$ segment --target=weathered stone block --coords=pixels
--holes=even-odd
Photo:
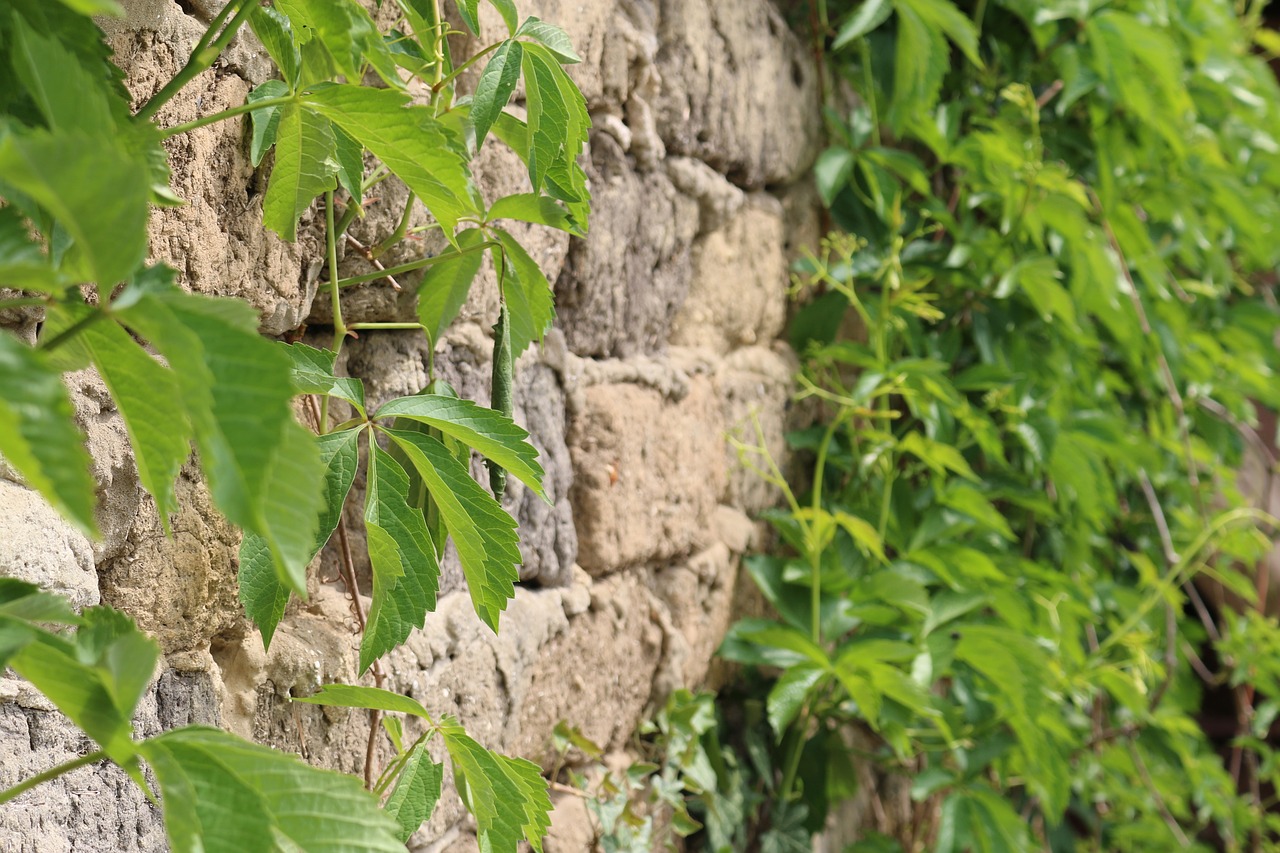
[[[0,571],[0,577],[16,578],[66,596],[76,608],[97,604],[100,598],[91,542],[70,524],[36,492],[9,480],[0,479]]]
[[[215,509],[204,483],[189,466],[180,473],[175,489],[180,509],[171,520],[172,534],[167,536],[151,498],[145,498],[119,555],[98,565],[103,602],[127,613],[169,653],[206,649],[211,638],[230,627],[242,613],[237,591],[236,569],[240,535]]]
[[[664,606],[669,624],[664,626],[667,639],[667,651],[662,675],[655,687],[655,694],[665,695],[676,689],[699,686],[706,676],[711,659],[732,622],[732,605],[738,562],[727,545],[717,542],[685,561],[656,571],[652,578],[652,591]]]
[[[278,335],[299,325],[308,313],[316,287],[304,268],[306,257],[319,257],[319,244],[302,232],[299,244],[287,244],[261,226],[261,210],[266,174],[249,163],[246,135],[247,116],[202,128],[172,138],[165,143],[173,173],[172,188],[187,203],[180,207],[155,210],[149,226],[151,260],[166,262],[178,271],[178,282],[192,291],[209,295],[243,297],[260,312],[262,331]],[[131,71],[127,84],[139,105],[181,68],[202,27],[170,5],[138,20],[139,29],[120,29],[111,40],[117,62]],[[225,65],[199,75],[181,97],[169,101],[155,118],[162,127],[178,124],[243,104],[251,84]]]
[[[666,399],[657,390],[629,384],[591,386],[582,394],[583,406],[571,422],[569,444],[575,470],[575,483],[571,493],[579,541],[579,563],[592,575],[602,575],[623,567],[678,557],[705,543],[706,525],[724,487],[723,419],[710,382],[701,376],[692,379],[688,396],[677,403]]]
[[[788,275],[784,244],[785,234],[781,205],[770,196],[757,193],[725,226],[698,239],[693,247],[693,272],[688,294],[672,323],[671,340],[674,344],[724,353],[735,347],[769,342],[781,332],[785,321]]]
[[[794,356],[784,344],[776,343],[774,347],[749,347],[734,351],[716,365],[715,385],[728,431],[750,446],[758,442],[754,424],[758,423],[765,440],[765,448],[782,471],[788,471],[790,455],[785,436],[790,427],[790,402],[795,386],[793,377],[798,367]],[[724,502],[753,514],[776,505],[782,499],[779,490],[742,465],[734,448],[725,444],[725,463],[728,473]]]
[[[599,357],[637,355],[661,350],[665,345],[672,318],[684,299],[690,274],[690,247],[698,226],[698,203],[676,190],[664,172],[638,173],[631,168],[618,142],[608,134],[596,133],[592,135],[590,174],[593,197],[591,229],[585,240],[573,240],[564,270],[556,284],[559,321],[571,349],[579,355]]]
[[[753,188],[794,181],[807,168],[816,154],[820,117],[816,70],[801,40],[790,31],[775,5],[768,0],[727,3],[716,0],[659,0],[657,69],[663,83],[655,107],[658,130],[669,152],[697,157],[727,175],[738,185]]]
[[[8,853],[120,853],[158,853],[167,849],[160,809],[150,804],[141,790],[120,770],[106,763],[85,766],[33,789],[0,808],[0,849]],[[0,678],[0,790],[94,749],[93,743],[28,684],[15,678]],[[204,674],[183,674],[165,671],[143,698],[134,719],[135,730],[145,738],[182,724],[218,724],[218,715],[209,677]]]

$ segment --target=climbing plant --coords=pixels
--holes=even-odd
[[[1269,67],[1280,38],[1260,25],[1261,3],[1071,2],[884,0],[812,3],[808,26],[827,75],[829,141],[814,174],[836,230],[797,267],[792,342],[803,357],[799,395],[821,409],[819,422],[789,439],[813,464],[803,489],[792,485],[754,437],[739,442],[744,461],[783,491],[787,508],[768,516],[782,543],[778,553],[751,557],[747,568],[778,616],[737,623],[721,653],[753,668],[759,689],[723,693],[721,711],[736,750],[717,763],[718,785],[699,813],[710,849],[800,850],[867,778],[889,779],[884,790],[860,790],[867,814],[851,851],[1280,849],[1276,804],[1277,625],[1263,565],[1275,523],[1262,512],[1276,467],[1272,435],[1259,433],[1259,411],[1280,407],[1274,290],[1280,214],[1280,90]],[[1252,484],[1239,473],[1247,450],[1265,474]],[[1226,699],[1225,727],[1204,710]]]
[[[128,430],[142,485],[154,499],[165,527],[177,507],[173,482],[194,448],[217,509],[244,531],[239,574],[241,600],[269,645],[290,595],[306,596],[306,567],[335,532],[347,550],[341,518],[361,458],[367,459],[364,518],[373,572],[370,613],[363,614],[354,572],[344,574],[362,631],[360,671],[371,669],[378,687],[329,686],[309,701],[373,710],[365,786],[215,730],[192,727],[137,742],[129,722],[154,670],[159,650],[124,615],[104,606],[73,613],[62,600],[15,580],[0,580],[0,661],[30,680],[101,748],[0,793],[0,803],[78,766],[104,759],[117,763],[151,796],[141,762],[153,770],[174,850],[399,849],[435,807],[444,773],[426,751],[435,735],[443,741],[485,849],[514,851],[522,838],[539,850],[551,807],[537,765],[484,750],[451,718],[434,719],[414,700],[383,690],[379,658],[401,643],[435,606],[443,544],[453,538],[478,616],[494,630],[513,591],[520,559],[513,520],[500,504],[508,472],[542,496],[537,454],[511,416],[512,361],[553,321],[551,288],[534,261],[500,222],[515,219],[582,235],[587,219],[586,177],[577,163],[589,123],[584,101],[562,65],[579,61],[562,29],[532,17],[521,22],[512,0],[490,0],[508,34],[455,66],[447,39],[456,34],[436,0],[396,0],[393,28],[384,33],[357,0],[231,0],[215,15],[180,71],[135,111],[93,15],[123,15],[115,0],[13,0],[0,14],[0,200],[0,309],[44,309],[34,346],[0,333],[0,455],[86,535],[97,535],[90,462],[61,375],[92,364],[107,385]],[[249,114],[252,163],[274,156],[262,208],[264,226],[294,241],[301,215],[321,199],[334,337],[330,350],[265,340],[247,303],[184,293],[170,268],[146,262],[149,206],[182,204],[171,188],[163,139]],[[501,306],[494,347],[493,410],[465,401],[435,377],[423,393],[369,408],[360,381],[334,375],[335,359],[347,336],[361,330],[417,328],[435,341],[462,306],[486,252],[493,257]],[[245,104],[171,128],[156,125],[158,110],[208,68],[247,24],[271,57],[280,76],[253,89]],[[411,190],[401,222],[381,244],[363,249],[376,274],[342,278],[336,249],[372,187],[394,175]],[[418,323],[343,323],[342,289],[422,269]],[[531,190],[485,204],[468,166],[490,136],[513,149],[528,167]],[[450,245],[443,253],[387,269],[376,259],[406,237],[420,203]],[[479,0],[457,0],[456,12],[471,35],[479,34]],[[468,473],[472,450],[487,458],[492,495]],[[388,737],[397,755],[380,774],[372,764],[378,737]],[[380,719],[385,711],[424,719],[423,736],[410,741],[399,718]],[[462,98],[454,88],[459,75],[482,62],[474,94]],[[293,398],[313,400],[313,434],[294,419]],[[523,121],[504,109],[522,80],[527,108]]]

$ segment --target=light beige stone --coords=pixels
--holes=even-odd
[[[89,540],[68,522],[36,492],[9,480],[0,479],[0,555],[0,577],[16,578],[65,596],[78,608],[96,604],[100,601],[97,576],[94,570],[92,546]]]
[[[207,648],[211,639],[234,624],[241,612],[236,585],[236,556],[241,535],[214,510],[207,488],[191,468],[184,468],[174,486],[180,509],[171,520],[172,534],[167,536],[151,498],[145,498],[120,553],[98,566],[103,602],[130,614],[144,631],[150,633],[167,653]]]
[[[622,567],[673,558],[704,544],[708,522],[724,486],[723,420],[710,382],[699,376],[691,382],[688,396],[677,403],[666,400],[656,390],[627,384],[593,386],[584,390],[584,404],[571,423],[569,444],[576,474],[571,496],[579,538],[579,562],[591,575],[603,575]]]
[[[724,353],[738,346],[767,344],[781,332],[785,321],[788,274],[784,248],[784,229],[781,206],[772,196],[754,193],[743,208],[722,228],[698,239],[693,248],[693,272],[688,295],[672,323],[671,339],[674,344]]]
[[[717,542],[685,561],[655,572],[652,577],[652,588],[656,597],[665,608],[667,648],[663,663],[663,669],[655,686],[654,699],[660,700],[676,689],[698,687],[705,679],[712,656],[720,644],[732,620],[732,604],[738,562],[724,543]]]
[[[314,235],[302,228],[299,244],[286,243],[261,226],[261,209],[268,170],[252,168],[245,139],[248,117],[240,117],[176,136],[166,142],[174,192],[186,202],[180,207],[155,209],[149,227],[151,260],[166,262],[177,271],[180,285],[204,295],[243,297],[260,312],[262,331],[278,335],[298,326],[306,316],[315,293],[315,282],[306,269],[306,259],[321,254]],[[119,30],[112,39],[117,61],[131,70],[127,83],[139,106],[180,68],[193,44],[191,24],[172,17],[172,7],[158,9],[159,18],[140,18],[141,28]],[[163,106],[155,118],[162,127],[175,125],[243,104],[250,89],[249,82],[225,64],[200,74],[179,97]]]
[[[755,346],[736,350],[716,363],[715,384],[728,432],[748,446],[758,446],[757,425],[764,439],[764,447],[782,472],[788,471],[791,455],[785,439],[786,432],[793,427],[790,401],[795,389],[794,375],[799,368],[794,356],[784,345],[777,344],[773,347]],[[778,504],[782,498],[780,490],[767,482],[745,464],[734,447],[726,443],[725,464],[728,471],[725,502],[754,514]],[[755,454],[749,454],[749,461],[763,468],[764,458]]]
[[[655,105],[657,128],[670,152],[701,159],[741,186],[751,188],[795,181],[816,157],[821,115],[817,92],[817,73],[807,49],[787,25],[771,0],[659,0],[657,70],[663,83]]]

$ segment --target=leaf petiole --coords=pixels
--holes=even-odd
[[[500,245],[493,241],[486,241],[470,247],[422,259],[371,273],[338,280],[338,289],[365,283],[390,276],[394,276],[424,268],[436,263],[455,259],[470,254]],[[319,286],[323,288],[330,288],[329,282],[321,282]]]
[[[0,792],[0,805],[11,801],[26,791],[78,768],[90,764],[106,759],[106,753],[99,750],[58,765],[29,778],[5,790]]]
[[[232,0],[215,17],[193,51],[186,64],[162,89],[142,106],[135,115],[136,119],[144,120],[153,117],[158,110],[193,79],[211,66],[258,5],[258,0]],[[223,21],[234,13],[230,21],[215,38],[214,34]]]
[[[421,323],[411,322],[361,322],[351,324],[347,326],[348,331],[371,330],[424,330],[425,328]]]
[[[438,92],[446,86],[478,61],[501,46],[504,42],[496,42],[483,49],[458,66],[451,72],[447,75],[443,77],[432,85],[432,92]]]
[[[298,96],[292,94],[279,97],[250,102],[209,115],[193,121],[171,127],[162,131],[162,137],[166,139],[206,126],[258,110],[282,106],[298,100]]]

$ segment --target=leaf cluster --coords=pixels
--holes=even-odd
[[[978,3],[972,10],[944,0],[870,0],[826,5],[815,38],[828,53],[828,72],[860,96],[855,108],[827,110],[830,143],[814,172],[837,229],[797,270],[792,343],[804,356],[800,394],[823,407],[822,421],[790,438],[814,462],[810,491],[794,494],[758,441],[739,442],[743,461],[783,489],[789,504],[770,518],[786,550],[752,558],[747,567],[779,618],[738,622],[720,651],[767,674],[763,703],[776,759],[754,786],[770,791],[756,819],[783,826],[800,805],[808,832],[820,830],[853,760],[912,777],[912,824],[853,850],[1275,849],[1280,843],[1264,792],[1277,780],[1266,730],[1274,716],[1272,664],[1267,662],[1280,628],[1266,610],[1264,557],[1270,523],[1238,481],[1246,448],[1272,473],[1277,459],[1256,431],[1261,410],[1276,408],[1275,214],[1280,183],[1280,87],[1252,47],[1274,37],[1228,3]],[[1264,712],[1265,727],[1241,723],[1230,740],[1235,758],[1225,764],[1196,720],[1205,692],[1225,688],[1241,721]],[[848,726],[873,731],[879,745],[869,757],[852,751]],[[1206,591],[1240,612],[1205,604]]]
[[[495,485],[510,474],[543,497],[537,453],[510,417],[513,360],[548,329],[554,316],[550,285],[536,263],[500,222],[513,219],[584,235],[588,201],[585,174],[577,164],[590,123],[584,100],[562,65],[579,61],[562,29],[533,17],[520,21],[512,0],[492,0],[508,36],[455,66],[438,0],[396,0],[396,27],[383,33],[358,0],[230,0],[214,17],[184,66],[135,112],[92,14],[123,15],[113,0],[15,0],[0,11],[0,201],[0,310],[36,308],[44,312],[34,345],[0,333],[0,453],[17,474],[88,535],[97,535],[91,467],[62,376],[91,365],[103,379],[128,429],[142,485],[154,499],[165,526],[178,509],[174,484],[194,448],[217,509],[244,532],[239,565],[240,598],[269,645],[291,594],[306,596],[306,568],[343,522],[343,510],[362,463],[367,490],[363,516],[373,574],[372,602],[365,621],[354,576],[345,578],[361,621],[360,666],[382,684],[378,658],[402,643],[436,605],[440,561],[448,538],[455,543],[477,615],[494,630],[514,590],[520,558],[513,517],[469,473],[472,452],[487,458]],[[156,648],[114,610],[94,609],[77,616],[48,596],[12,585],[0,611],[0,660],[34,682],[116,762],[145,787],[140,761],[155,770],[174,849],[397,849],[429,816],[440,791],[441,767],[426,758],[424,739],[404,747],[400,725],[371,726],[369,755],[382,732],[398,751],[376,790],[387,797],[383,811],[349,779],[316,776],[293,761],[211,730],[183,729],[137,744],[128,722],[156,663]],[[322,197],[335,339],[331,351],[264,340],[247,303],[186,294],[166,266],[146,264],[149,207],[182,203],[171,190],[163,139],[249,114],[251,162],[272,164],[262,209],[264,226],[293,241],[303,214]],[[502,306],[501,371],[495,370],[494,411],[464,400],[434,377],[423,393],[368,407],[360,381],[334,374],[336,356],[350,332],[408,325],[436,341],[463,305],[486,250],[494,260]],[[412,701],[378,691],[359,695],[371,711],[400,710],[425,718],[442,737],[487,849],[512,851],[522,838],[538,849],[550,806],[537,767],[485,751],[451,719],[435,723]],[[153,118],[165,103],[214,62],[242,26],[251,28],[280,72],[250,93],[245,104],[163,130]],[[412,192],[402,220],[385,242],[364,251],[379,273],[342,279],[336,248],[375,185],[393,175]],[[344,324],[341,289],[420,270],[419,324]],[[488,136],[512,148],[528,167],[531,189],[485,204],[469,166]],[[410,215],[420,202],[452,248],[387,272],[376,258],[408,236]],[[487,57],[475,94],[464,98],[454,88],[459,74]],[[296,422],[295,397],[312,395],[315,435]],[[458,13],[478,35],[478,0],[457,0]],[[527,120],[505,110],[523,79]],[[65,623],[70,633],[49,632],[37,622]],[[333,426],[330,407],[349,416]]]

